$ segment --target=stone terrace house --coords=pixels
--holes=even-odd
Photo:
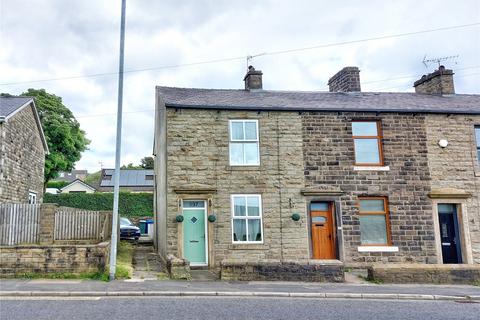
[[[45,156],[48,152],[48,148],[34,101],[31,97],[0,97],[0,202],[27,203],[32,203],[41,202],[43,197],[44,181],[44,170]]]
[[[170,261],[175,257],[188,260],[191,266],[206,266],[221,273],[223,278],[248,279],[296,278],[313,279],[324,270],[325,279],[337,276],[330,266],[365,266],[375,263],[475,263],[480,264],[480,96],[454,94],[453,72],[442,67],[415,83],[415,93],[386,93],[360,92],[359,68],[347,66],[329,80],[330,92],[298,92],[262,90],[262,72],[250,68],[244,79],[246,90],[227,90],[156,87],[155,152],[157,243],[160,255]]]

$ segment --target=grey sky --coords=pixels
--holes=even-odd
[[[125,67],[129,70],[187,63],[232,57],[241,57],[266,52],[375,37],[480,22],[480,2],[476,0],[402,1],[272,1],[234,1],[128,0]],[[118,66],[118,51],[120,0],[37,0],[0,0],[0,84],[88,74],[116,72]],[[431,57],[459,55],[456,61],[448,61],[444,65],[455,70],[456,93],[480,93],[480,26],[310,50],[286,54],[256,57],[251,63],[264,72],[264,88],[275,90],[326,90],[328,78],[344,66],[355,65],[361,69],[362,91],[412,91],[412,83],[423,74],[433,70],[434,63],[427,70],[421,62],[424,56]],[[214,88],[241,88],[246,66],[246,59],[233,61],[125,74],[124,118],[122,163],[138,163],[141,158],[151,154],[153,137],[154,85]],[[78,169],[99,170],[101,161],[107,167],[114,167],[115,116],[117,96],[117,79],[115,75],[94,77],[0,86],[0,92],[18,94],[29,88],[44,88],[49,92],[61,96],[80,122],[92,144],[77,165]]]

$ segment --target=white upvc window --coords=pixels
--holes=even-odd
[[[257,166],[260,164],[259,141],[258,120],[229,120],[229,137],[230,135],[229,145],[230,165],[235,166]]]
[[[261,195],[245,194],[243,195],[231,195],[232,219],[232,243],[263,243],[263,235],[262,212]]]
[[[29,192],[28,199],[28,203],[31,204],[36,204],[37,202],[37,194],[34,192]]]

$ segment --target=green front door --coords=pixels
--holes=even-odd
[[[205,201],[201,200],[183,200],[183,213],[184,219],[183,223],[184,245],[184,258],[188,260],[193,265],[207,265],[206,248],[205,217]]]

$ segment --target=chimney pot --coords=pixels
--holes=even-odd
[[[453,70],[447,69],[442,65],[437,70],[429,74],[423,76],[418,80],[414,82],[415,92],[421,94],[443,95],[444,94],[455,94],[453,75],[454,75]]]
[[[358,67],[345,67],[334,75],[334,76],[329,79],[328,83],[330,92],[359,92],[361,91],[359,71]]]
[[[263,89],[262,78],[263,73],[259,70],[255,70],[255,68],[254,67],[250,65],[246,74],[243,80],[244,80],[245,86],[245,90],[248,90]]]

